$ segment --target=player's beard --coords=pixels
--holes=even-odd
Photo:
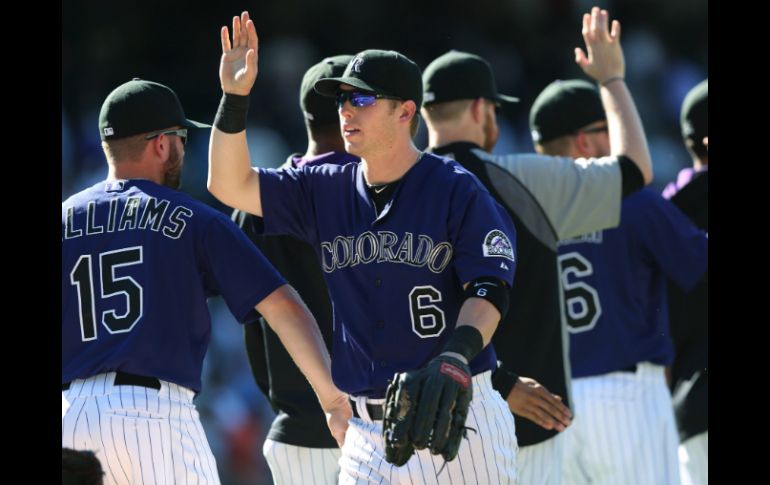
[[[485,121],[482,127],[484,136],[484,140],[482,148],[486,151],[491,153],[498,139],[499,131],[496,121],[494,112],[490,110],[486,110]]]
[[[175,144],[170,144],[169,156],[165,164],[165,168],[163,176],[163,185],[178,191],[181,184],[181,173],[183,162],[183,157],[177,149]]]

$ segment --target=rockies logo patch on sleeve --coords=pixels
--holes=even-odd
[[[508,259],[514,261],[513,247],[509,239],[505,233],[496,229],[491,231],[485,236],[483,246],[483,255],[489,257],[503,257]]]

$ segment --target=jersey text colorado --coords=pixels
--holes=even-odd
[[[321,241],[322,267],[327,274],[336,270],[363,264],[388,262],[405,264],[417,267],[427,266],[430,271],[437,274],[442,273],[452,259],[453,248],[449,242],[441,242],[437,244],[427,235],[415,235],[406,231],[400,239],[396,233],[388,231],[378,231],[376,234],[370,230],[357,236],[338,236],[332,241]]]

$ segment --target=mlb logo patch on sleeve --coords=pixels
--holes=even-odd
[[[505,233],[496,229],[491,231],[485,236],[483,246],[483,255],[487,257],[503,257],[514,261],[513,247],[509,239]]]

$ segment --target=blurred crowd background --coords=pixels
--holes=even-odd
[[[251,96],[248,131],[251,156],[256,166],[279,166],[291,152],[305,152],[306,137],[298,99],[299,83],[306,68],[328,55],[351,54],[369,48],[392,49],[402,52],[423,67],[450,48],[477,53],[491,62],[500,92],[521,98],[519,105],[499,113],[501,136],[494,153],[533,152],[527,119],[528,109],[535,97],[553,79],[586,78],[574,62],[573,47],[584,46],[581,35],[581,15],[595,5],[608,9],[611,18],[621,20],[628,85],[635,99],[648,136],[655,169],[654,189],[660,190],[683,167],[692,164],[681,142],[678,113],[687,90],[708,76],[708,0],[471,0],[422,1],[418,0],[266,0],[251,2],[230,0],[202,1],[137,0],[117,3],[92,0],[62,0],[62,199],[107,176],[97,128],[100,105],[112,89],[136,76],[172,86],[190,118],[211,124],[221,95],[218,77],[220,53],[219,29],[244,9],[250,11],[260,38],[258,79]],[[220,299],[210,301],[214,329],[204,369],[204,389],[196,401],[218,465],[223,484],[270,483],[270,475],[260,449],[274,413],[254,383],[245,354],[241,329]],[[208,131],[193,131],[187,144],[182,190],[230,214],[206,189]],[[424,124],[417,134],[418,149],[428,145]]]

